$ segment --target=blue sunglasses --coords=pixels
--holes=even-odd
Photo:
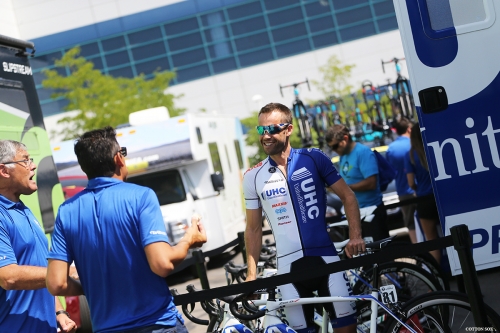
[[[280,124],[275,124],[267,126],[256,126],[257,132],[258,130],[259,135],[263,135],[267,132],[270,135],[278,134],[279,133],[287,128],[291,124],[289,123],[282,123]]]

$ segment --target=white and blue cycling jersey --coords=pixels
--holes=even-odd
[[[331,186],[341,178],[331,161],[321,150],[313,148],[307,149],[291,149],[286,168],[286,175],[278,168],[276,163],[269,157],[247,171],[244,177],[244,189],[246,209],[255,209],[262,208],[271,226],[276,241],[278,266],[287,265],[304,256],[336,256],[337,254],[332,242],[326,230],[325,220],[326,206],[326,186]]]

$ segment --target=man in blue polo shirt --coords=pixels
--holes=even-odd
[[[165,278],[186,256],[189,248],[201,246],[206,240],[206,234],[198,216],[194,216],[183,238],[174,246],[170,246],[158,200],[154,192],[148,188],[125,182],[128,172],[125,162],[126,148],[119,146],[113,127],[86,132],[77,140],[74,148],[79,164],[90,180],[87,188],[61,205],[56,220],[48,267],[47,286],[53,295],[79,295],[84,293],[88,300],[92,323],[94,332],[169,332],[173,330],[178,333],[187,332],[181,316],[177,311]],[[74,260],[82,284],[68,276],[68,267]]]
[[[46,288],[45,280],[47,268],[48,241],[41,226],[30,210],[20,199],[20,195],[30,195],[37,190],[37,185],[34,179],[36,166],[28,154],[26,146],[20,142],[8,140],[0,140],[0,332],[25,332],[56,333],[58,323],[63,332],[75,332],[76,324],[68,317],[57,297],[52,296]]]
[[[415,194],[408,184],[408,181],[406,176],[407,172],[405,166],[405,158],[411,147],[410,138],[412,123],[408,118],[402,118],[394,124],[395,126],[398,138],[390,144],[386,153],[386,159],[394,168],[397,172],[395,180],[397,193],[400,201],[402,201],[415,198]],[[409,231],[409,236],[412,243],[416,243],[416,235],[415,230],[414,215],[416,208],[416,204],[410,204],[408,205],[401,206],[401,210],[405,226]]]
[[[330,148],[340,156],[339,169],[340,174],[355,194],[360,208],[373,206],[377,206],[376,210],[373,212],[374,216],[371,222],[366,222],[362,223],[363,238],[370,237],[374,240],[379,240],[390,236],[387,225],[387,214],[383,202],[383,197],[380,189],[378,177],[379,170],[375,154],[366,146],[360,143],[353,141],[348,126],[337,124],[328,129],[325,139]]]

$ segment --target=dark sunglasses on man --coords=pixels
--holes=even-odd
[[[256,126],[259,135],[264,135],[267,131],[267,134],[272,135],[277,134],[286,129],[291,124],[287,123],[282,123],[280,124],[274,124],[266,126]]]
[[[120,150],[119,149],[117,153],[119,153],[124,157],[128,156],[127,155],[127,148],[125,147],[121,147]]]

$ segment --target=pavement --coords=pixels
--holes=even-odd
[[[500,267],[498,267],[476,272],[478,279],[484,302],[500,314],[500,284],[498,283],[500,278]],[[244,263],[241,253],[230,253],[215,259],[207,263],[207,273],[209,284],[211,288],[219,287],[227,285],[223,264],[231,260],[238,264]],[[186,285],[193,284],[197,289],[202,289],[199,279],[193,278],[188,269],[167,278],[170,288],[176,288],[181,294],[186,293]],[[206,332],[206,326],[198,325],[191,322],[184,316],[186,327],[190,333],[202,333]],[[208,319],[208,316],[201,308],[198,303],[193,313],[197,317],[203,319]],[[457,277],[450,277],[450,290],[459,291]],[[177,309],[182,312],[180,305]]]

